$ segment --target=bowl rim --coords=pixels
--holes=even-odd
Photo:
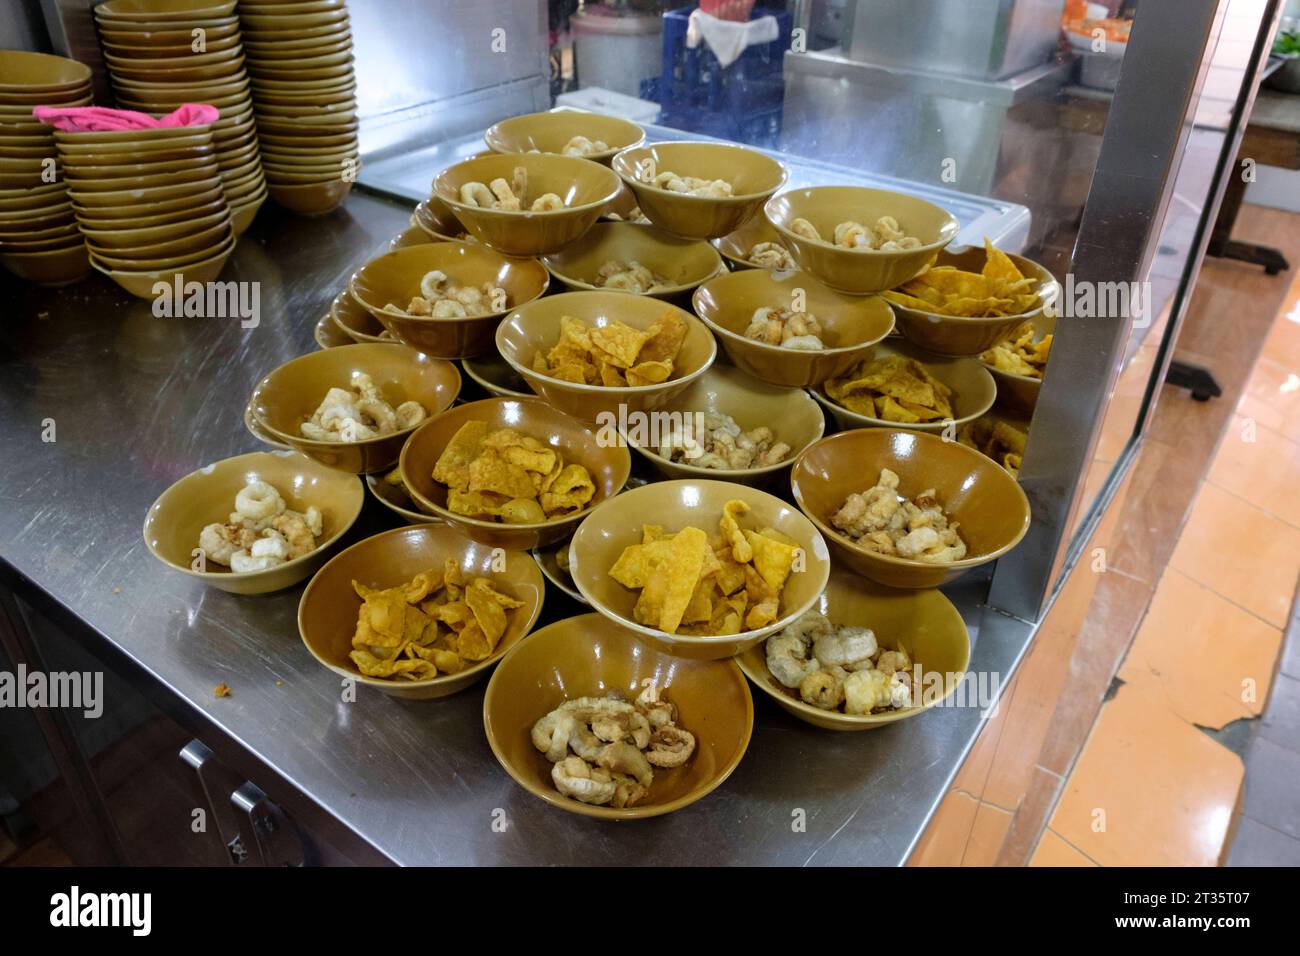
[[[780,272],[757,267],[734,272],[730,271],[713,276],[700,285],[692,296],[692,307],[696,316],[709,327],[711,331],[727,340],[756,348],[774,355],[797,355],[801,353],[816,356],[836,356],[862,350],[880,344],[897,328],[897,314],[890,302],[878,293],[851,297],[863,302],[874,297],[880,299],[888,309],[891,320],[890,326],[879,338],[846,346],[803,351],[770,344],[747,338],[720,325],[705,315],[697,300],[705,285],[716,280],[722,280],[728,276],[754,274],[762,276],[784,275],[792,278],[801,276],[837,295],[850,296],[827,285],[810,272],[800,269]]]
[[[791,239],[797,243],[810,243],[820,248],[847,255],[875,256],[889,258],[938,252],[952,243],[960,232],[960,223],[950,211],[939,205],[914,194],[901,191],[854,185],[827,185],[793,188],[773,196],[764,204],[763,214],[784,240]],[[796,193],[808,193],[825,189],[845,189],[898,195],[926,205],[942,213],[946,218],[939,230],[939,239],[911,249],[897,250],[851,249],[820,238],[813,239],[795,234],[773,216],[771,210],[774,203]]]
[[[528,382],[528,375],[535,375],[566,388],[585,393],[609,395],[626,395],[651,394],[679,384],[684,386],[704,374],[716,361],[718,346],[716,338],[710,334],[710,354],[699,370],[663,382],[642,386],[608,386],[569,382],[526,367],[512,357],[502,348],[503,332],[507,323],[519,310],[515,308],[509,311],[502,319],[496,330],[496,342],[499,355]],[[663,307],[676,309],[684,314],[688,321],[702,321],[696,314],[666,302]],[[593,290],[582,290],[574,292],[562,293],[548,297],[548,301],[554,302],[564,296],[575,295],[591,295]],[[627,295],[613,290],[594,290],[596,294]]]
[[[682,462],[670,461],[652,450],[635,443],[624,433],[620,432],[626,444],[640,453],[653,465],[665,462],[673,467],[682,469],[693,478],[727,480],[734,480],[739,477],[750,478],[771,474],[785,468],[790,468],[803,450],[820,440],[825,434],[826,421],[823,413],[815,436],[781,462],[756,468],[738,469],[708,469]],[[787,397],[792,401],[812,401],[805,388],[776,386],[757,378],[738,368],[730,367],[756,381],[773,389],[786,391],[792,393],[803,392],[802,398],[792,394]],[[657,411],[672,411],[667,408],[661,408]]]
[[[611,169],[598,162],[580,157],[569,157],[558,154],[491,153],[486,156],[478,155],[467,157],[445,168],[436,175],[432,184],[432,193],[457,212],[457,219],[461,210],[469,211],[471,215],[483,215],[491,217],[512,218],[556,218],[570,214],[602,209],[617,196],[621,188],[621,183]],[[458,195],[449,196],[440,189],[439,185],[449,173],[467,164],[495,156],[543,156],[549,160],[586,163],[604,172],[608,172],[614,179],[613,189],[596,200],[578,205],[566,206],[553,210],[513,210],[489,209],[462,203]]]
[[[765,152],[756,148],[737,143],[702,140],[667,140],[658,142],[633,145],[618,151],[611,160],[610,168],[633,190],[643,189],[658,195],[701,203],[724,203],[740,201],[751,201],[773,196],[788,182],[789,172],[784,163]],[[654,149],[660,146],[707,146],[711,148],[719,147],[757,154],[776,164],[780,171],[780,176],[773,187],[755,192],[718,197],[696,196],[672,191],[638,180],[633,176],[624,173],[616,167],[627,163],[626,159],[620,164],[625,154],[635,149]]]
[[[441,324],[454,324],[502,318],[520,307],[543,297],[549,289],[551,277],[549,270],[536,257],[510,257],[478,242],[472,243],[460,240],[446,240],[441,242],[421,243],[411,248],[453,246],[474,251],[484,251],[499,258],[510,267],[528,271],[534,267],[541,270],[542,285],[539,292],[524,302],[518,303],[503,310],[469,316],[444,318],[414,315],[407,312],[385,312],[395,318],[434,325]],[[402,249],[390,249],[369,260],[349,276],[346,290],[369,314],[385,311],[368,303],[357,291],[357,279],[365,269],[380,259],[398,254]]]
[[[535,393],[530,392],[526,393],[513,391],[486,379],[482,374],[471,367],[471,363],[476,362],[481,356],[474,357],[464,357],[458,360],[465,374],[469,376],[475,383],[486,390],[494,397],[507,397],[505,396],[498,396],[490,390],[494,388],[507,392],[509,397],[530,398],[537,397]]]
[[[523,632],[511,647],[498,649],[486,659],[455,673],[442,674],[422,680],[395,682],[389,679],[373,677],[339,667],[324,660],[306,638],[303,625],[303,612],[308,598],[326,569],[347,554],[379,539],[404,534],[426,532],[430,530],[456,530],[442,524],[408,524],[366,537],[335,554],[315,572],[305,587],[298,603],[296,618],[300,640],[317,662],[339,675],[352,678],[359,683],[382,690],[386,688],[417,689],[435,687],[455,679],[463,679],[498,663],[515,646],[527,639],[540,616],[545,600],[545,577],[527,551],[515,551],[516,555],[527,560],[537,577],[538,598]],[[466,544],[475,543],[466,538]]]
[[[974,449],[955,441],[947,442],[936,434],[892,427],[871,429],[851,429],[827,436],[805,449],[793,461],[791,475],[791,490],[798,508],[829,540],[846,547],[857,554],[900,568],[952,571],[962,571],[985,564],[1002,556],[1014,549],[1026,535],[1032,522],[1032,510],[1027,496],[1017,480],[996,462]],[[937,441],[962,448],[964,452],[975,456],[981,467],[990,466],[1011,484],[1024,505],[1023,520],[1014,538],[993,550],[952,562],[934,563],[870,552],[831,526],[819,516],[814,514],[805,502],[798,478],[798,472],[806,456],[818,445],[824,445],[859,432],[870,434],[895,433],[920,437],[922,441]]]
[[[484,133],[484,142],[492,152],[504,155],[523,155],[529,151],[518,151],[494,144],[493,139],[500,140],[503,134],[501,128],[518,121],[536,117],[560,115],[566,118],[573,117],[595,116],[623,124],[636,130],[638,135],[634,141],[624,146],[611,147],[579,158],[594,159],[609,159],[623,149],[630,148],[644,144],[646,139],[646,132],[640,124],[626,118],[584,109],[552,109],[519,114],[505,118],[491,125]],[[565,155],[562,153],[548,153],[544,155]]]
[[[701,285],[728,272],[722,254],[707,240],[687,240],[651,223],[630,222],[623,220],[602,221],[596,223],[579,239],[559,250],[538,257],[547,272],[566,285],[574,287],[574,291],[607,291],[658,298],[679,295],[696,289]],[[638,230],[651,230],[661,233],[662,237],[679,241],[683,246],[704,244],[713,252],[714,265],[711,271],[702,278],[641,293],[593,285],[570,274],[562,272],[551,261],[569,251],[577,242],[581,242],[597,230],[605,230],[611,227],[627,227]]]
[[[356,507],[350,518],[337,531],[306,554],[266,569],[248,572],[236,572],[196,571],[188,566],[175,563],[159,552],[150,539],[149,532],[161,502],[176,486],[224,462],[264,456],[274,456],[286,459],[300,459],[302,465],[323,474],[335,474],[347,479],[348,473],[331,469],[292,449],[247,452],[216,461],[192,470],[174,481],[156,497],[147,510],[142,527],[142,533],[147,549],[158,560],[169,567],[203,581],[235,578],[242,581],[254,581],[277,574],[281,574],[288,568],[300,566],[340,540],[354,525],[364,507],[365,491],[358,480],[355,487],[360,494],[356,501]]]
[[[593,609],[620,626],[663,644],[668,643],[699,647],[755,642],[786,627],[811,608],[812,603],[790,612],[767,626],[727,635],[705,635],[697,636],[672,634],[629,620],[585,590],[576,575],[572,575],[575,586]],[[622,494],[634,494],[643,488],[672,482],[697,485],[707,483],[727,486],[735,498],[742,498],[747,494],[772,498],[788,509],[789,503],[773,494],[754,487],[723,480],[690,478],[686,479],[670,479],[664,482],[652,482],[646,485],[627,490]],[[832,562],[828,546],[819,526],[797,505],[795,510],[810,520],[816,535],[811,543],[813,552],[817,550],[817,543],[821,542],[823,573],[813,601],[817,600],[824,591],[830,575]],[[576,553],[571,553],[570,565],[581,560]],[[575,531],[575,538],[582,529],[580,525]],[[582,524],[592,517],[589,513]]]
[[[695,663],[730,665],[739,677],[745,707],[744,730],[733,758],[720,768],[716,775],[698,790],[661,804],[645,804],[622,808],[584,804],[560,794],[558,790],[548,792],[543,788],[535,789],[517,775],[511,763],[506,760],[491,723],[489,708],[500,668],[492,674],[484,693],[483,710],[483,727],[489,745],[498,762],[515,783],[527,792],[553,806],[571,812],[600,819],[621,820],[643,819],[667,814],[683,808],[706,797],[729,779],[744,757],[752,740],[754,724],[754,701],[748,680],[733,657],[714,661],[699,661]],[[542,634],[578,618],[603,617],[594,610],[555,621],[527,636]],[[507,656],[522,644],[522,639],[507,652]],[[663,654],[661,647],[653,649]]]
[[[319,450],[326,450],[343,446],[362,448],[382,442],[394,440],[396,436],[404,435],[406,440],[429,420],[452,407],[461,390],[462,382],[459,369],[449,360],[439,359],[399,342],[354,342],[333,347],[348,348],[354,346],[390,346],[411,351],[426,358],[432,362],[444,362],[452,368],[456,378],[455,390],[450,404],[437,413],[428,414],[424,420],[409,428],[355,442],[336,442],[315,440],[282,432],[268,424],[256,408],[256,399],[269,378],[291,363],[306,359],[318,353],[314,351],[298,355],[263,375],[256,383],[248,401],[248,407],[257,423],[275,437],[294,448],[301,446]]]
[[[768,683],[770,674],[765,665],[760,669],[749,664],[746,660],[748,649],[735,656],[734,661],[751,683],[781,705],[791,707],[804,714],[848,727],[883,726],[919,715],[940,704],[954,694],[958,686],[969,672],[972,650],[969,629],[961,615],[947,595],[937,588],[902,592],[907,595],[920,594],[935,594],[942,598],[946,606],[945,615],[955,618],[965,639],[961,676],[945,689],[943,694],[918,706],[883,712],[879,714],[855,715],[836,710],[830,711],[815,707],[798,698],[783,694]]]
[[[548,568],[543,556],[545,552],[557,550],[568,545],[568,540],[561,540],[545,546],[538,545],[533,547],[530,552],[546,580],[553,584],[569,598],[581,604],[586,605],[586,600],[571,582],[567,584],[557,578]]]
[[[417,505],[427,507],[433,516],[450,525],[461,524],[492,531],[516,531],[524,533],[539,532],[584,520],[600,505],[622,493],[631,471],[631,455],[626,447],[614,446],[624,453],[626,460],[622,482],[618,484],[618,489],[606,498],[576,513],[538,523],[509,523],[484,520],[458,514],[424,496],[405,479],[408,452],[415,436],[414,431],[403,444],[397,467],[402,475],[408,494]],[[537,395],[516,398],[491,395],[487,398],[456,406],[457,410],[507,402],[526,402],[563,417],[571,418],[575,422],[594,431],[597,427],[567,414]],[[431,424],[438,416],[433,416],[416,427],[416,432]]]

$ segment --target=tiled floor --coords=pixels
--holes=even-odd
[[[1212,368],[1225,393],[1221,399],[1201,404],[1166,386],[1139,458],[1089,545],[1106,557],[1102,568],[1081,565],[1069,578],[993,719],[982,733],[911,861],[915,865],[1212,865],[1224,860],[1235,831],[1234,864],[1253,847],[1279,861],[1300,847],[1300,728],[1300,650],[1290,646],[1277,674],[1300,569],[1300,414],[1300,282],[1294,272],[1273,278],[1240,263],[1208,259],[1179,341],[1178,357]],[[1242,234],[1281,247],[1292,262],[1300,262],[1300,216],[1247,205],[1237,223]],[[1261,717],[1245,763],[1226,743],[1238,721]],[[1123,421],[1102,440],[1099,458],[1107,462],[1123,449]],[[1124,378],[1146,381],[1145,346]]]

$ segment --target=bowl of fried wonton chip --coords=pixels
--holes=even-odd
[[[530,632],[542,609],[545,583],[535,561],[526,552],[504,551],[471,541],[446,525],[419,525],[395,529],[370,537],[339,553],[316,574],[302,595],[298,612],[299,635],[313,656],[332,671],[397,698],[428,699],[451,695],[480,680],[510,648]]]
[[[621,493],[594,510],[577,529],[569,551],[570,573],[577,588],[596,611],[647,637],[674,656],[710,660],[733,656],[793,621],[819,598],[830,572],[828,546],[812,522],[783,500],[754,488],[724,481],[692,479],[653,483]]]
[[[882,294],[893,306],[899,331],[917,346],[939,354],[955,356],[977,356],[1006,338],[1016,328],[1041,316],[1060,296],[1060,285],[1046,268],[1020,256],[1007,254],[988,243],[983,247],[948,248],[939,252],[933,265],[920,275]]]

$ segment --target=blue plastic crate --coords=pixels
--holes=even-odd
[[[664,110],[657,121],[659,125],[681,130],[686,130],[761,148],[775,149],[779,147],[779,141],[782,125],[782,107],[778,105],[759,110],[751,110],[741,113],[716,112],[698,109],[676,110]]]
[[[665,112],[700,110],[717,113],[754,112],[769,110],[781,104],[784,92],[783,58],[791,43],[793,19],[789,12],[754,6],[750,19],[771,15],[777,18],[779,34],[777,39],[767,44],[751,46],[733,63],[724,69],[704,42],[692,50],[686,47],[688,19],[695,6],[689,6],[667,12],[663,18],[663,64],[658,86],[660,102]]]

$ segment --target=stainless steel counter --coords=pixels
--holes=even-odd
[[[406,224],[406,207],[356,193],[337,214],[318,220],[296,219],[268,205],[221,278],[261,282],[262,324],[245,330],[236,319],[164,319],[99,276],[53,292],[0,278],[6,334],[0,347],[0,433],[5,455],[0,477],[0,556],[10,577],[49,596],[142,669],[154,690],[276,771],[278,789],[294,788],[387,858],[404,864],[897,864],[905,859],[982,723],[976,708],[942,708],[875,732],[839,735],[803,725],[755,694],[756,726],[747,755],[730,781],[697,805],[656,820],[614,826],[554,810],[516,786],[495,761],[481,731],[482,685],[442,701],[403,702],[361,689],[354,704],[341,702],[338,678],[315,662],[298,639],[295,617],[300,588],[267,597],[235,597],[164,568],[148,554],[139,531],[147,506],[173,480],[206,463],[260,447],[240,423],[244,402],[259,375],[313,346],[312,327],[348,274]],[[974,673],[1009,675],[1033,635],[1031,626],[978,607],[987,582],[974,578],[949,591],[971,627]],[[370,499],[353,538],[394,524],[391,515]],[[578,610],[554,592],[547,595],[546,620]],[[223,680],[233,693],[219,700],[212,689]],[[50,419],[56,441],[41,440]],[[493,829],[503,811],[505,832]]]

